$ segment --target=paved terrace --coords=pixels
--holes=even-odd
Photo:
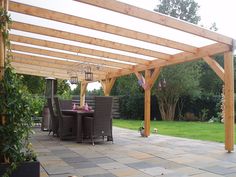
[[[48,135],[48,132],[42,132],[36,129],[36,134],[33,136],[32,141],[35,149],[38,154],[38,158],[41,163],[41,177],[66,177],[70,176],[85,177],[113,177],[117,176],[140,177],[163,176],[174,177],[183,177],[187,176],[200,177],[218,177],[222,176],[229,177],[236,177],[236,153],[227,153],[224,149],[224,145],[221,143],[217,143],[179,138],[159,135],[158,134],[152,135],[148,138],[144,138],[140,137],[137,131],[128,130],[114,127],[114,145],[110,142],[98,143],[94,146],[88,143],[78,144],[72,141],[59,141],[59,139]]]

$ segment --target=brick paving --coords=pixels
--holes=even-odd
[[[67,177],[71,176],[80,177],[149,177],[155,176],[176,177],[185,177],[189,176],[196,177],[236,177],[236,153],[227,153],[224,149],[224,144],[211,142],[172,137],[154,134],[147,138],[141,137],[137,131],[130,130],[114,127],[113,129],[114,139],[114,143],[108,142],[97,142],[94,147],[89,143],[80,144],[73,141],[60,141],[57,137],[48,136],[48,132],[43,132],[36,128],[35,131],[36,133],[31,139],[41,165],[41,177]]]

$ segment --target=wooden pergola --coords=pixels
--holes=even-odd
[[[117,77],[135,73],[139,80],[142,76],[141,72],[145,72],[144,76],[146,85],[145,92],[145,135],[150,136],[150,103],[151,89],[160,72],[161,68],[171,65],[202,59],[210,66],[223,81],[225,86],[225,149],[230,153],[234,148],[234,76],[233,59],[234,41],[233,39],[217,33],[183,21],[178,20],[162,14],[143,9],[114,0],[84,0],[70,1],[76,6],[81,6],[87,11],[93,13],[94,9],[119,16],[131,23],[129,27],[114,24],[119,20],[113,18],[113,24],[92,19],[81,17],[80,10],[75,14],[66,13],[51,9],[45,6],[34,6],[13,1],[1,0],[1,6],[13,14],[13,23],[11,27],[13,32],[10,33],[11,46],[13,58],[11,62],[17,73],[47,77],[52,77],[62,79],[69,79],[71,69],[78,64],[88,63],[99,68],[93,71],[94,81],[100,81],[104,90],[104,94],[108,96]],[[55,22],[73,27],[79,27],[87,30],[94,31],[94,33],[86,34],[72,32],[69,27],[63,30],[56,28],[53,24]],[[81,82],[81,104],[83,104],[87,85],[83,74],[76,74]],[[145,31],[146,24],[153,25],[154,28],[160,27],[166,29],[167,33],[160,35],[158,31],[154,34]],[[5,50],[2,37],[1,38],[0,54],[1,75],[2,77],[5,57]],[[224,54],[224,69],[212,57],[217,54]],[[138,29],[132,26],[132,20],[138,20],[140,24],[143,24],[143,29]],[[183,41],[172,36],[178,37],[179,34],[185,35],[188,40]],[[49,27],[40,22],[40,20],[46,20],[53,25]],[[18,20],[17,16],[28,17],[24,20]],[[113,40],[113,36],[120,37],[120,40]],[[133,41],[132,44],[124,41],[127,40]],[[112,38],[103,37],[103,34],[109,36]],[[39,20],[35,25],[31,22]],[[98,32],[102,35],[93,35]],[[140,42],[143,45],[135,45]],[[199,40],[203,43],[198,44]]]

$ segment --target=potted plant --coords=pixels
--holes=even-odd
[[[142,120],[141,125],[138,130],[139,131],[141,136],[144,137],[145,136],[144,129],[145,131],[144,127],[143,122]]]
[[[31,98],[27,91],[22,84],[21,77],[16,74],[11,66],[9,61],[11,57],[10,52],[10,44],[8,38],[9,29],[5,28],[6,24],[9,24],[11,20],[9,16],[5,10],[0,8],[0,26],[1,34],[3,37],[5,45],[8,49],[8,53],[6,57],[6,63],[4,67],[4,75],[0,83],[0,149],[0,176],[5,177],[39,177],[39,162],[36,161],[36,156],[32,149],[32,146],[29,142],[29,137],[32,132],[32,121],[31,117],[32,113],[31,109],[30,100]]]

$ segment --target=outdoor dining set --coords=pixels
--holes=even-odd
[[[50,98],[52,97],[47,98],[47,102],[50,114],[51,119],[49,129],[49,134],[51,133],[55,136],[60,138],[60,140],[76,140],[76,142],[81,143],[89,140],[94,145],[95,141],[100,139],[105,140],[105,137],[109,141],[113,142],[112,129],[112,108],[113,98],[109,96],[96,96],[95,99],[95,104],[94,108],[86,106],[80,107],[75,104],[72,100],[62,100],[57,97]]]

